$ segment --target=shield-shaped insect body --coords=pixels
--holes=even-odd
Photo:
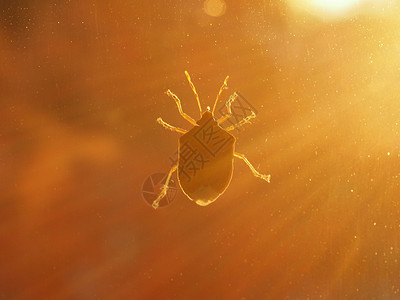
[[[211,112],[208,109],[203,115],[201,119],[197,122],[198,126],[196,126],[179,138],[178,153],[178,166],[177,173],[180,186],[183,192],[192,200],[202,206],[208,205],[217,199],[228,187],[232,177],[235,138],[221,127],[214,119]]]
[[[232,177],[233,169],[233,161],[234,157],[242,159],[248,166],[256,177],[258,177],[268,182],[270,181],[270,175],[260,174],[246,158],[243,154],[235,152],[235,137],[228,132],[232,130],[237,126],[231,126],[224,128],[220,125],[232,116],[231,106],[239,94],[235,93],[226,101],[226,106],[228,113],[224,116],[217,120],[214,117],[214,112],[220,95],[227,86],[228,75],[219,91],[212,110],[208,107],[204,114],[202,111],[199,97],[188,73],[185,71],[186,76],[193,91],[196,97],[201,117],[197,122],[192,118],[183,112],[180,99],[168,89],[167,95],[173,98],[182,117],[192,124],[193,128],[188,131],[171,125],[158,118],[157,121],[167,129],[183,134],[179,139],[178,152],[178,161],[170,170],[164,185],[158,197],[153,203],[153,208],[158,208],[160,200],[166,195],[170,179],[173,173],[177,170],[178,181],[182,190],[186,196],[197,203],[198,205],[205,206],[215,201],[228,187]],[[248,121],[256,116],[254,112],[236,125],[240,126]]]

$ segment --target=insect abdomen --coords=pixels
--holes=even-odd
[[[229,184],[232,176],[233,168],[233,158],[235,138],[219,126],[212,117],[204,116],[198,122],[199,126],[195,127],[179,139],[178,162],[178,177],[181,188],[187,196],[201,206],[206,206],[214,201],[225,191]]]

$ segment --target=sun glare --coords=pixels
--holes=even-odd
[[[361,11],[365,12],[368,6],[364,4],[368,1],[366,0],[288,0],[289,4],[294,11],[298,13],[304,13],[308,14],[310,13],[320,18],[325,19],[345,18],[350,16],[357,15]],[[379,4],[381,5],[388,0],[371,0],[370,4],[374,4],[373,8]]]
[[[315,6],[328,10],[332,12],[336,12],[343,11],[350,8],[354,6],[360,2],[360,0],[312,0],[312,2]]]

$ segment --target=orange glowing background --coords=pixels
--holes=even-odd
[[[242,1],[213,0],[129,1],[7,1],[3,0],[0,8],[0,299],[391,299],[400,298],[400,8],[396,1],[366,0],[345,5],[339,1],[298,0]],[[203,208],[194,204],[179,191],[171,205],[155,211],[142,199],[141,186],[149,175],[170,170],[169,158],[176,150],[178,134],[164,130],[155,120],[159,117],[174,125],[187,129],[191,126],[179,115],[174,102],[164,92],[169,88],[181,98],[185,112],[197,119],[197,104],[184,75],[184,69],[189,71],[204,107],[211,106],[226,75],[230,75],[229,90],[222,95],[223,100],[238,89],[258,111],[257,119],[234,133],[237,138],[236,150],[245,154],[258,170],[272,175],[270,184],[254,177],[243,162],[236,160],[232,182],[226,193],[211,205]]]

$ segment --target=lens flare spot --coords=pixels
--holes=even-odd
[[[225,1],[221,0],[206,0],[204,3],[204,9],[205,13],[211,16],[216,17],[222,16],[225,13],[226,9],[226,5]]]

